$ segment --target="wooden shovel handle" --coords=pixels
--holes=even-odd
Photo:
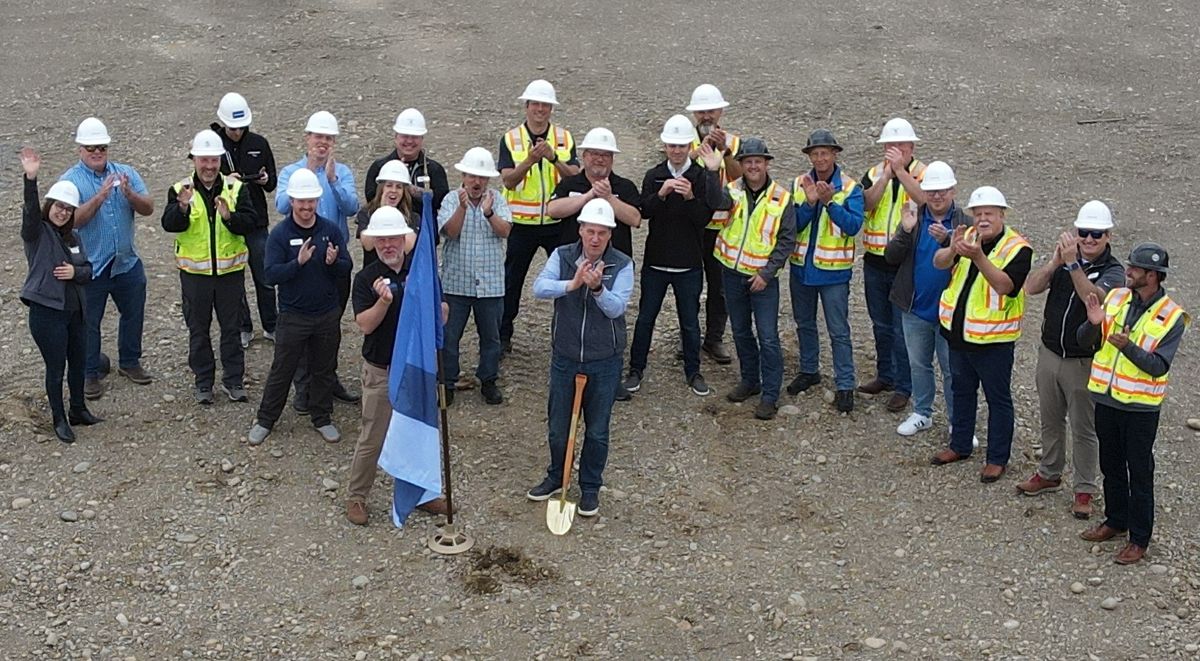
[[[585,374],[576,374],[575,379],[575,390],[572,411],[571,423],[563,464],[562,496],[564,499],[569,486],[574,460],[574,449],[583,396],[588,378]]]

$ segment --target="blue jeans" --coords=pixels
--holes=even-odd
[[[142,354],[142,340],[146,291],[146,279],[143,264],[140,258],[131,270],[116,276],[111,276],[111,267],[85,285],[87,338],[86,379],[98,379],[102,339],[100,330],[108,299],[111,295],[120,316],[118,327],[118,366],[125,369],[139,367]]]
[[[265,332],[274,332],[278,314],[274,287],[264,283],[265,268],[265,256],[268,233],[267,227],[259,228],[244,237],[248,250],[248,262],[256,297],[257,306],[262,327]],[[242,313],[240,332],[253,332],[252,319],[244,290],[241,305]]]
[[[504,307],[504,297],[478,298],[447,294],[443,297],[449,307],[448,319],[445,329],[443,357],[444,361],[443,369],[444,383],[451,388],[460,376],[460,342],[469,318],[474,311],[475,324],[479,337],[479,360],[476,375],[482,383],[497,380],[501,352],[500,325]]]
[[[579,484],[582,492],[598,492],[603,483],[602,475],[608,455],[610,419],[617,386],[621,377],[622,357],[619,353],[607,359],[581,363],[556,355],[551,356],[548,408],[548,441],[550,453],[550,461],[546,476],[557,483],[561,483],[574,398],[576,374],[584,374],[589,378],[582,399],[581,417],[584,422],[586,430],[580,455]]]
[[[778,330],[779,292],[778,278],[770,278],[765,289],[759,292],[750,292],[751,278],[724,267],[722,273],[725,299],[739,363],[741,382],[748,386],[762,386],[761,400],[765,402],[776,403],[779,398],[783,375],[782,354]],[[754,332],[757,328],[757,340]]]
[[[981,385],[988,405],[987,463],[1003,466],[1009,462],[1014,428],[1014,412],[1011,395],[1011,379],[1014,357],[1014,343],[1003,343],[975,351],[949,351],[950,363],[954,390],[953,398],[952,433],[949,448],[961,456],[972,454],[977,412],[977,391]]]
[[[902,311],[889,300],[890,293],[896,273],[864,262],[864,289],[867,308],[871,321],[876,350],[876,371],[879,379],[893,385],[896,392],[905,395],[911,394],[912,388],[908,355],[905,345],[904,328],[901,319]]]
[[[645,371],[656,321],[661,309],[668,286],[673,288],[683,347],[685,377],[690,380],[693,375],[699,373],[701,336],[699,322],[700,294],[705,281],[702,268],[698,267],[682,272],[668,272],[645,266],[641,274],[641,289],[638,313],[630,354],[630,367],[639,371]]]
[[[792,312],[796,324],[800,353],[800,369],[802,373],[819,374],[819,339],[816,322],[818,296],[821,303],[830,340],[835,378],[835,386],[838,391],[854,390],[856,383],[850,327],[848,319],[849,283],[815,286],[801,285],[801,275],[797,269],[791,269],[790,284]]]
[[[912,394],[914,401],[914,412],[932,418],[933,404],[936,393],[936,384],[933,364],[935,353],[941,369],[947,420],[953,420],[953,395],[948,343],[940,332],[940,323],[930,322],[908,312],[903,312],[901,317],[911,374]]]

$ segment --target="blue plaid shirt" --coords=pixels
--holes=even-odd
[[[443,291],[446,294],[477,298],[499,297],[504,295],[504,277],[505,239],[497,236],[479,206],[468,204],[461,232],[457,239],[450,238],[441,230],[461,204],[456,190],[452,190],[444,198],[438,214],[438,227],[443,236],[441,271]],[[493,214],[508,223],[512,224],[512,216],[509,208],[499,191],[488,189],[485,193],[493,197]]]
[[[114,187],[90,221],[78,230],[80,237],[93,268],[93,277],[98,277],[111,265],[110,276],[120,275],[133,269],[140,259],[134,243],[134,209],[119,187]],[[141,177],[133,167],[109,161],[104,171],[98,173],[79,161],[60,176],[60,180],[70,181],[79,189],[81,204],[85,203],[98,193],[109,176],[119,174],[127,179],[131,188],[140,195],[147,195],[148,191]]]

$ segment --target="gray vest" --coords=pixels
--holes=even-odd
[[[574,361],[583,362],[597,361],[623,355],[627,340],[627,327],[624,313],[614,319],[608,318],[596,303],[593,296],[585,286],[555,299],[552,326],[552,345],[555,355]],[[631,258],[609,245],[602,257],[605,267],[602,283],[606,289],[612,289],[617,273],[631,263]],[[559,260],[559,273],[564,278],[573,276],[577,269],[577,261],[582,255],[582,241],[559,247],[550,258]]]

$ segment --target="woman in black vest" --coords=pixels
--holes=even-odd
[[[82,285],[92,278],[92,268],[74,225],[74,213],[79,204],[79,191],[73,183],[61,180],[52,185],[40,206],[36,179],[40,164],[40,157],[32,148],[26,147],[19,152],[24,174],[24,204],[21,234],[28,266],[28,273],[20,298],[29,308],[29,324],[32,336],[42,355],[46,367],[45,386],[57,437],[66,444],[76,440],[71,425],[90,425],[103,421],[87,410],[83,391],[86,348],[86,326],[84,320],[84,293]],[[69,365],[67,377],[71,403],[69,414],[64,411],[63,392],[64,369]]]

